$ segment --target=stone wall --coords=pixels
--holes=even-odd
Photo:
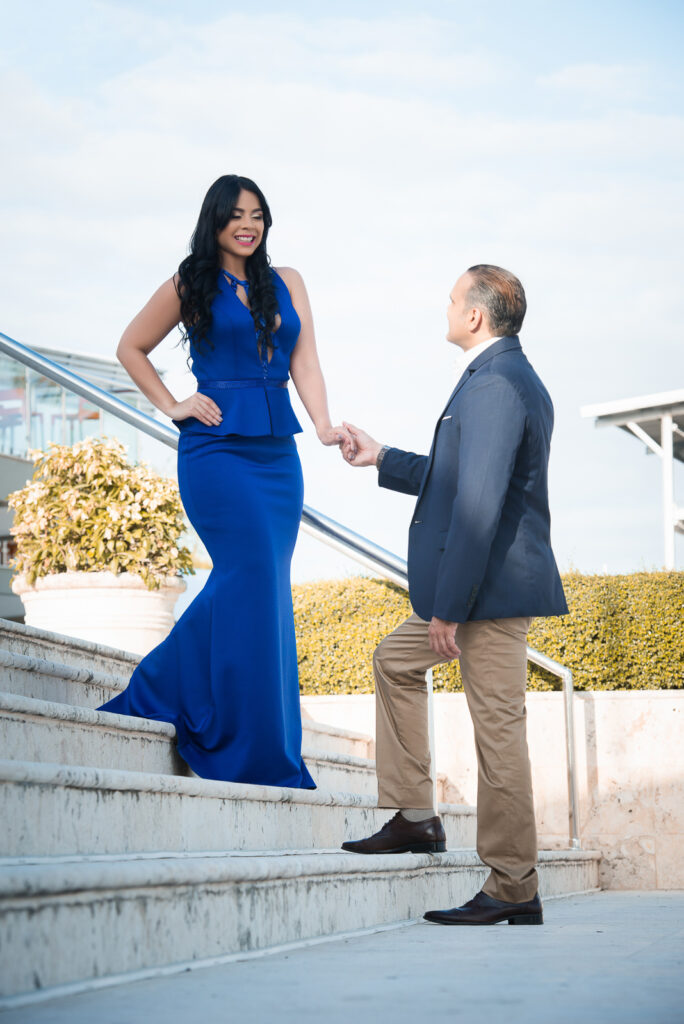
[[[684,889],[684,691],[583,692],[574,695],[580,830],[582,847],[602,851],[601,883],[605,889]],[[528,731],[541,848],[552,849],[568,846],[568,805],[562,693],[527,693]],[[435,699],[436,771],[448,775],[447,799],[451,802],[476,803],[477,775],[471,723],[463,694],[436,694]],[[356,731],[374,734],[374,695],[302,697],[303,716]]]

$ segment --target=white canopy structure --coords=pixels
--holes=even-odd
[[[675,569],[675,532],[684,533],[684,507],[677,507],[674,490],[674,460],[684,462],[684,388],[663,393],[583,407],[580,414],[584,417],[594,417],[596,427],[617,426],[634,436],[662,460],[662,484],[665,569]]]

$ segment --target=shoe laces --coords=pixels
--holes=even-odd
[[[397,820],[401,818],[401,811],[397,811],[393,817],[384,824],[377,834],[380,835],[386,832]]]

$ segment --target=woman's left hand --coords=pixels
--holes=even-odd
[[[327,446],[338,445],[347,461],[350,455],[356,455],[356,444],[350,432],[344,426],[337,426],[320,429],[322,430],[317,431],[320,442]]]

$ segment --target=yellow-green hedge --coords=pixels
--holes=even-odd
[[[530,633],[529,645],[572,669],[576,689],[591,690],[667,689],[684,687],[684,572],[657,572],[615,576],[585,576],[574,572],[563,579],[571,615],[534,620]],[[369,693],[373,691],[372,654],[377,643],[412,613],[405,590],[387,581],[357,577],[349,579],[293,586],[301,691],[305,694]],[[455,691],[463,689],[457,661],[434,669],[434,690]],[[534,690],[560,689],[560,680],[530,665],[527,685]]]

